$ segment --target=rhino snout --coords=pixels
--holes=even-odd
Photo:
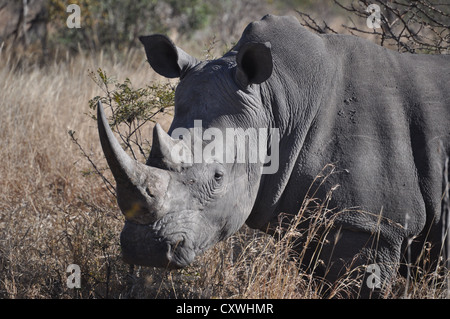
[[[191,263],[200,251],[195,245],[196,237],[195,230],[189,226],[191,217],[195,216],[195,213],[188,211],[169,213],[156,222],[148,225],[139,224],[130,221],[126,221],[120,237],[122,252],[122,256],[125,262],[144,266],[159,267],[174,269],[185,267]]]
[[[125,217],[126,220],[140,224],[148,224],[153,223],[162,218],[167,212],[164,208],[163,205],[165,201],[170,179],[166,171],[146,166],[143,166],[141,172],[144,176],[140,179],[144,181],[142,182],[135,181],[131,183],[117,184],[117,200],[120,208]]]

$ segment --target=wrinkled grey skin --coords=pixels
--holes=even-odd
[[[99,131],[105,155],[117,182],[118,203],[126,219],[121,238],[124,259],[129,263],[170,268],[184,267],[209,247],[233,234],[245,223],[251,227],[266,230],[277,223],[281,213],[296,214],[313,180],[326,164],[335,163],[338,172],[330,176],[315,196],[323,198],[332,185],[341,185],[334,192],[329,206],[336,212],[347,209],[336,218],[335,226],[328,239],[339,233],[339,241],[324,245],[320,257],[326,266],[316,273],[334,282],[345,270],[343,266],[375,263],[381,268],[381,284],[388,283],[403,255],[408,240],[414,238],[410,257],[413,262],[426,239],[439,251],[443,211],[441,199],[445,191],[445,162],[450,153],[450,56],[399,54],[357,37],[337,35],[316,35],[303,28],[294,17],[268,16],[247,26],[237,45],[220,59],[200,62],[175,46],[167,37],[158,35],[141,38],[150,64],[155,71],[169,78],[181,77],[175,96],[175,116],[168,133],[179,127],[192,128],[194,120],[201,119],[204,127],[280,128],[280,167],[275,174],[261,175],[261,163],[233,164],[208,163],[188,165],[174,163],[168,150],[176,143],[186,143],[171,139],[157,124],[154,131],[154,144],[146,166],[128,158],[112,135],[99,106]],[[371,293],[364,284],[362,297]]]

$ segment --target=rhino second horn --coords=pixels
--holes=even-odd
[[[137,169],[137,162],[128,155],[119,144],[112,131],[106,118],[103,108],[102,103],[99,101],[97,105],[97,118],[99,135],[103,151],[107,160],[108,164],[117,183],[126,184],[133,180]]]
[[[174,139],[166,133],[158,123],[154,127],[153,133],[153,137],[152,148],[150,153],[149,160],[154,159],[162,159],[169,167],[173,169],[177,169],[181,167],[184,163],[190,162],[190,157],[191,153],[190,149],[184,141],[179,139]],[[176,156],[173,150],[177,150],[181,151],[181,155]]]
[[[153,137],[152,146],[150,154],[150,157],[155,158],[164,158],[170,160],[171,158],[171,150],[174,145],[174,141],[162,128],[159,123],[156,123],[153,130]]]

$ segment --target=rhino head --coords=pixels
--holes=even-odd
[[[106,159],[116,181],[117,202],[126,220],[120,239],[124,261],[129,263],[147,266],[175,268],[183,267],[191,263],[195,257],[216,243],[235,233],[246,221],[252,210],[263,174],[268,162],[275,162],[274,158],[266,152],[275,138],[268,129],[272,123],[261,97],[261,86],[272,74],[272,61],[270,44],[254,42],[239,43],[228,53],[220,59],[209,61],[199,61],[179,48],[168,38],[162,35],[154,35],[139,38],[144,46],[149,64],[156,72],[168,78],[181,78],[175,94],[175,112],[173,121],[168,133],[164,132],[160,125],[156,124],[154,128],[152,149],[145,165],[129,157],[115,138],[107,122],[102,106],[98,104],[98,126],[101,143]],[[215,142],[231,135],[226,130],[233,132],[232,139],[213,146],[222,146],[220,150],[211,151],[212,134]],[[251,160],[250,151],[259,147],[263,149],[265,157],[258,156],[256,160]],[[239,159],[238,142],[241,137],[248,151]],[[259,136],[250,135],[248,128],[258,129]]]

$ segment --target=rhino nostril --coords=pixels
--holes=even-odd
[[[150,198],[154,198],[155,196],[150,192],[149,188],[146,188],[145,190],[147,194]]]

